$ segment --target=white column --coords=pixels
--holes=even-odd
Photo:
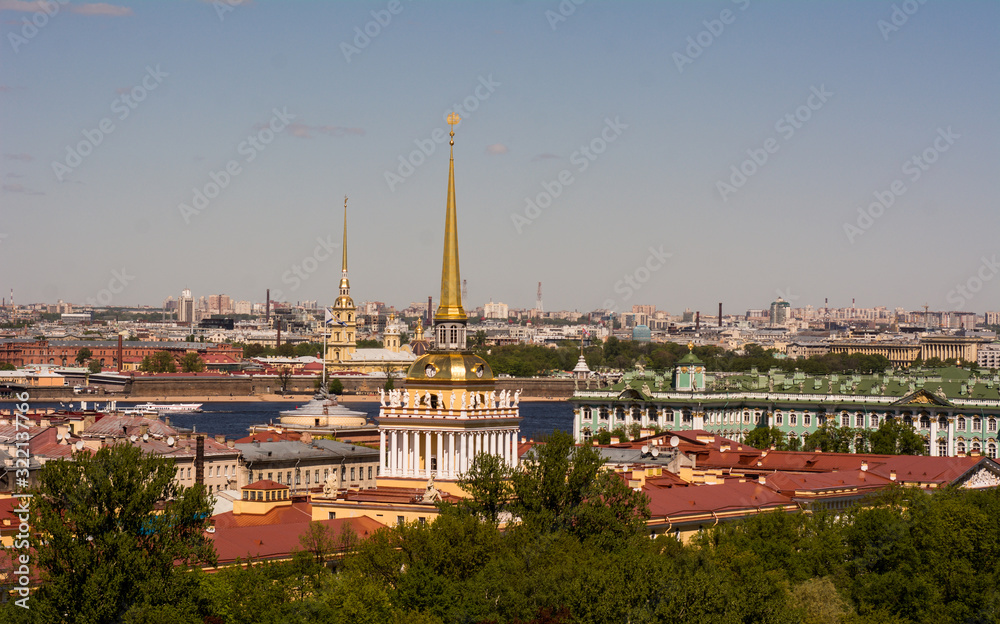
[[[410,476],[409,470],[410,466],[409,441],[409,431],[401,431],[400,434],[402,438],[401,455],[402,453],[401,462],[401,470],[402,474],[401,476],[406,477]]]
[[[439,475],[444,474],[445,470],[444,455],[443,432],[436,432],[433,434],[435,441],[437,460],[437,471]]]
[[[930,456],[938,456],[937,441],[938,426],[937,419],[937,414],[931,416],[930,429]]]
[[[379,433],[380,441],[380,474],[386,474],[387,469],[386,454],[387,450],[386,445],[387,443],[385,430],[380,429]]]
[[[448,470],[449,478],[456,478],[455,445],[455,432],[449,432],[448,437],[448,457],[449,461],[448,466]]]

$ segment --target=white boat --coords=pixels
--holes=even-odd
[[[143,403],[135,406],[129,409],[144,413],[148,413],[152,412],[159,413],[175,414],[186,413],[201,413],[203,404],[199,403],[185,403],[165,404]]]

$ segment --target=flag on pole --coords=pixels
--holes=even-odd
[[[324,324],[329,325],[334,322],[334,318],[329,308],[324,309],[325,313]]]

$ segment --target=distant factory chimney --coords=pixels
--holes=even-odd
[[[428,303],[426,317],[425,321],[425,325],[429,327],[433,324],[432,320],[433,308],[433,296],[428,296]]]
[[[700,311],[696,311],[695,316],[695,321],[696,325],[695,329],[696,333],[699,331],[700,327]]]
[[[270,319],[270,292],[268,288],[266,291],[266,315],[265,320],[269,325]]]
[[[722,302],[719,302],[718,307],[718,327],[722,328],[723,322],[723,306]]]
[[[123,346],[123,338],[121,334],[118,335],[117,356],[117,372],[121,374],[122,368]]]

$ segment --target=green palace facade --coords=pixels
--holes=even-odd
[[[690,352],[677,363],[671,374],[657,374],[639,369],[625,374],[621,381],[609,387],[578,389],[574,394],[574,436],[579,443],[602,431],[631,430],[637,423],[642,430],[703,430],[739,441],[755,427],[776,427],[788,437],[803,439],[823,424],[876,431],[886,419],[899,419],[912,426],[925,440],[925,453],[936,457],[978,453],[996,459],[1000,416],[1000,375],[995,371],[975,373],[962,368],[887,370],[882,373],[811,376],[801,372],[788,373],[775,369],[766,372],[732,373],[709,373],[702,362]]]

